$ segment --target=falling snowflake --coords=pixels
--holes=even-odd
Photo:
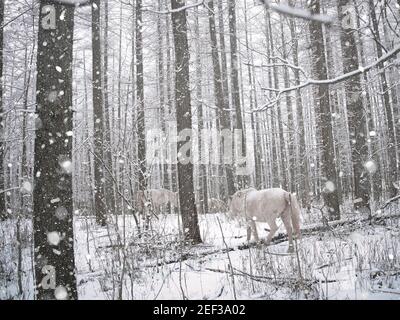
[[[61,239],[59,232],[55,231],[51,232],[50,231],[47,235],[47,239],[50,244],[56,246],[58,245]]]
[[[67,300],[68,298],[68,292],[66,288],[64,286],[60,285],[59,287],[58,285],[54,291],[55,298],[58,300]]]
[[[375,173],[377,171],[377,167],[376,163],[372,160],[370,160],[364,163],[364,165],[365,169],[371,174]]]
[[[31,193],[32,191],[32,184],[28,181],[24,181],[22,185],[22,191],[27,193]]]
[[[68,215],[68,210],[64,207],[60,206],[62,207],[58,207],[55,212],[55,216],[60,220],[64,220]]]
[[[48,101],[52,102],[56,101],[58,95],[57,91],[51,91],[48,95]]]
[[[325,192],[330,193],[334,192],[336,188],[335,184],[331,181],[327,181],[325,184]]]
[[[68,173],[71,173],[72,171],[72,161],[70,160],[65,160],[60,163],[60,164],[63,169]]]

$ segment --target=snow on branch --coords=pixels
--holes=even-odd
[[[303,19],[307,20],[316,21],[325,24],[330,24],[333,22],[333,18],[325,15],[319,14],[312,14],[309,10],[297,8],[281,3],[280,4],[270,3],[266,0],[260,0],[263,5],[268,9],[270,9],[278,13],[289,16]]]
[[[385,203],[381,208],[381,209],[385,209],[389,204],[395,201],[400,199],[400,195],[398,195],[396,196],[391,198],[386,201]]]
[[[83,6],[90,5],[92,2],[92,0],[52,0],[53,3],[58,4],[69,6],[74,6],[78,7],[79,6]]]
[[[176,9],[171,9],[164,11],[159,11],[145,8],[141,10],[145,12],[147,12],[145,11],[157,14],[168,14],[175,13],[186,10],[196,7],[200,6],[205,5],[205,0],[202,0],[198,2],[193,4],[186,5]]]
[[[310,79],[300,84],[295,86],[289,87],[279,90],[272,88],[263,88],[261,89],[274,92],[278,92],[276,98],[272,101],[265,104],[259,108],[253,111],[254,112],[264,111],[277,103],[280,99],[283,94],[293,91],[299,90],[308,86],[313,85],[329,85],[338,83],[347,80],[347,79],[364,73],[384,62],[400,52],[400,44],[393,49],[371,64],[365,67],[361,67],[357,69],[337,77],[331,79],[327,79],[321,80]]]

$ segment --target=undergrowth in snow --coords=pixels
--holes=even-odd
[[[305,232],[297,242],[295,254],[287,254],[288,241],[281,240],[268,247],[260,244],[247,245],[245,225],[229,220],[223,213],[200,215],[200,227],[203,243],[195,246],[180,241],[181,222],[176,214],[164,214],[153,220],[147,231],[142,224],[139,232],[132,215],[114,215],[105,228],[97,226],[93,216],[83,214],[76,217],[74,222],[75,238],[75,256],[79,299],[323,299],[400,299],[400,227],[396,209],[392,208],[390,213],[380,213],[381,219],[369,222],[353,213],[345,215],[343,219],[357,223],[346,223],[314,232]],[[33,299],[33,286],[31,237],[21,238],[21,267],[20,276],[23,292],[19,292],[17,265],[18,257],[18,245],[15,241],[16,220],[9,220],[1,223],[0,284],[0,299]],[[313,219],[306,220],[303,213],[303,230],[316,225],[318,218],[315,210]],[[31,224],[28,219],[20,222],[21,234],[30,234]],[[266,237],[268,225],[258,222],[259,235]],[[285,233],[282,224],[278,232]]]

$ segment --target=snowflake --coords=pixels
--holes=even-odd
[[[58,245],[61,240],[61,238],[59,232],[55,231],[51,232],[50,231],[47,235],[47,239],[50,244],[56,246]]]
[[[54,291],[55,298],[58,300],[67,300],[68,298],[68,292],[66,288],[64,286],[60,285],[59,286],[58,285]]]
[[[377,171],[377,167],[376,163],[372,160],[370,160],[364,163],[364,165],[365,169],[371,174],[375,173]]]
[[[327,193],[331,193],[335,191],[336,187],[334,183],[331,181],[327,181],[325,184],[325,190]]]

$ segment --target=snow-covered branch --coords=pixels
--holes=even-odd
[[[367,72],[371,69],[386,61],[395,55],[400,52],[400,44],[392,50],[371,64],[365,67],[361,67],[355,70],[337,77],[330,79],[318,80],[314,79],[310,79],[305,82],[295,86],[289,87],[279,90],[275,99],[269,102],[258,109],[253,111],[254,112],[264,111],[266,109],[277,103],[283,94],[302,89],[308,86],[313,85],[329,85],[338,83],[346,80],[354,76]],[[271,88],[261,88],[264,90],[275,92],[277,92],[277,89]]]
[[[270,9],[278,13],[289,16],[304,19],[306,20],[317,21],[324,24],[330,24],[333,22],[333,18],[325,15],[317,14],[312,14],[309,10],[297,8],[285,4],[279,3],[281,4],[270,3],[269,1],[265,0],[260,0],[267,9]]]
[[[177,9],[171,9],[164,11],[159,11],[151,9],[143,8],[142,11],[149,12],[157,14],[168,14],[175,13],[193,8],[204,5],[205,3],[205,1],[203,0],[196,3],[187,5],[179,8]]]
[[[56,4],[58,4],[70,6],[74,6],[78,7],[79,6],[83,6],[90,5],[92,2],[92,0],[51,0]]]

